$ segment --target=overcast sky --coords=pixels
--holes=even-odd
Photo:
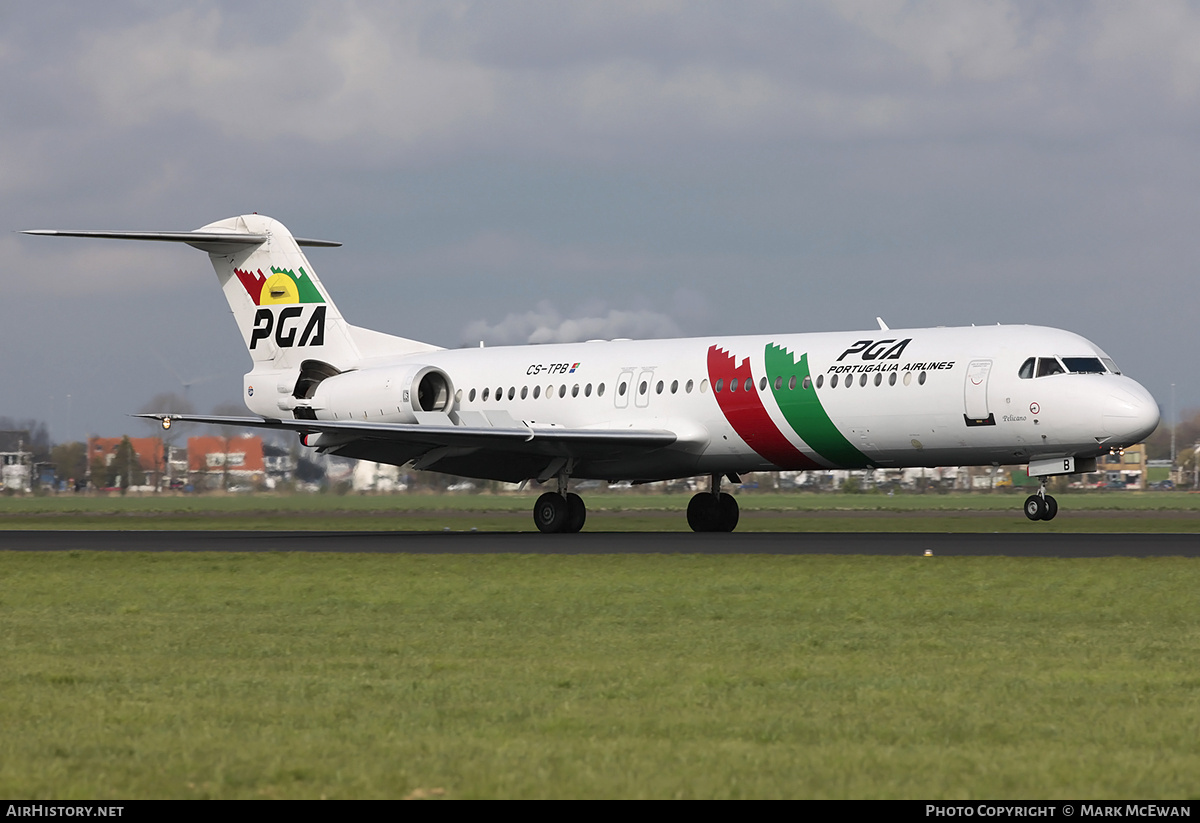
[[[1182,2],[652,2],[104,2],[42,2],[0,4],[0,278],[0,416],[43,419],[56,440],[146,430],[123,416],[187,381],[197,410],[239,401],[242,375],[251,365],[205,255],[183,246],[24,237],[25,228],[185,230],[248,211],[270,214],[298,235],[343,241],[343,249],[309,249],[309,258],[351,323],[451,347],[596,338],[871,329],[878,314],[894,327],[1028,322],[1067,328],[1094,340],[1168,407],[1174,381],[1180,409],[1200,407],[1193,361],[1200,346],[1196,264],[1200,214],[1200,5]]]

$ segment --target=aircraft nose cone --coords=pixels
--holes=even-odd
[[[1152,395],[1139,384],[1130,380],[1131,384],[1110,392],[1102,405],[1102,418],[1104,429],[1117,440],[1126,445],[1130,445],[1140,442],[1150,435],[1158,425],[1160,418],[1158,407]]]

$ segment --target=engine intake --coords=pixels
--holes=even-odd
[[[408,366],[352,370],[326,377],[313,388],[310,398],[293,400],[296,417],[329,420],[377,420],[383,422],[418,422],[418,413],[452,411],[454,402],[454,387],[448,375],[438,367],[413,365]]]
[[[415,399],[414,410],[430,412],[437,411],[448,412],[451,407],[453,393],[448,376],[436,368],[427,367],[414,378],[413,383],[415,387]]]

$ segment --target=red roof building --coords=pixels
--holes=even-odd
[[[162,476],[164,449],[162,439],[157,437],[130,437],[130,442],[137,460],[138,467],[145,477],[145,485],[157,487]],[[89,437],[87,443],[87,464],[89,468],[101,461],[105,466],[111,466],[117,458],[118,450],[125,437],[110,438]],[[94,485],[101,486],[105,485],[106,481],[93,477],[92,481]]]
[[[189,437],[187,444],[188,468],[194,484],[210,488],[221,488],[229,485],[260,484],[265,477],[262,438],[255,436],[243,436],[225,437],[217,435]]]

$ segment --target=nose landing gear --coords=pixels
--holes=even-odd
[[[1058,511],[1058,505],[1055,498],[1045,493],[1047,479],[1043,477],[1037,493],[1028,497],[1024,504],[1023,510],[1028,519],[1032,521],[1044,520],[1048,521],[1054,518]]]

